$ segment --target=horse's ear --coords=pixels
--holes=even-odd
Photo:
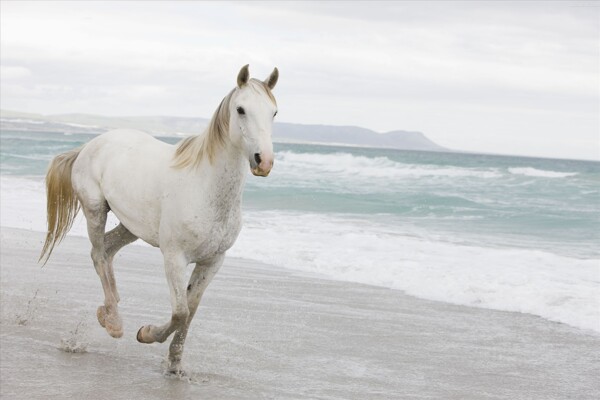
[[[275,86],[278,80],[279,74],[278,69],[275,67],[273,71],[270,76],[266,79],[264,83],[272,90]]]
[[[248,64],[241,68],[241,69],[238,75],[237,80],[237,84],[240,89],[243,86],[248,82],[249,78],[249,66]]]

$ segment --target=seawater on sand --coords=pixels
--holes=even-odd
[[[161,365],[167,350],[167,344],[141,345],[134,340],[138,327],[144,324],[165,321],[170,317],[169,299],[159,250],[133,245],[122,250],[115,263],[126,335],[118,341],[109,337],[95,322],[95,309],[102,300],[101,286],[89,259],[89,244],[85,238],[68,237],[43,269],[35,263],[44,236],[40,233],[1,228],[1,278],[0,393],[3,399],[53,399],[76,398],[96,399],[231,398],[357,399],[424,398],[449,399],[596,399],[600,397],[599,336],[529,315],[464,307],[418,299],[384,288],[319,279],[296,272],[229,257],[206,293],[190,332],[184,357],[187,379],[165,379]],[[62,344],[69,339],[86,346],[85,352],[72,352]]]

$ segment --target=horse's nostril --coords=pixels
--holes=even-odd
[[[254,158],[257,164],[260,164],[261,162],[261,158],[259,153],[255,153],[254,156]]]

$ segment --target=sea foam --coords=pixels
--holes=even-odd
[[[526,167],[518,168],[508,168],[508,171],[512,174],[517,175],[521,175],[534,177],[557,178],[563,178],[577,175],[579,173],[573,172],[563,172],[543,170],[538,169],[530,167]]]
[[[321,174],[327,174],[349,176],[356,178],[403,178],[410,177],[414,178],[431,177],[473,177],[485,179],[502,176],[497,170],[490,168],[473,168],[446,166],[423,165],[407,164],[391,160],[386,157],[369,157],[340,152],[327,154],[305,153],[300,153],[289,151],[283,151],[276,154],[277,162],[284,163],[289,171],[306,172],[307,168]]]
[[[415,232],[409,232],[346,216],[255,211],[246,213],[245,224],[237,243],[229,254],[285,267],[318,274],[332,279],[364,283],[401,290],[417,297],[463,305],[534,314],[550,320],[600,332],[600,306],[598,277],[600,273],[600,261],[571,258],[537,250],[487,247],[456,244]]]

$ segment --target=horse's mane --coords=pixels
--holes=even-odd
[[[228,135],[230,114],[229,107],[230,102],[235,89],[234,89],[222,100],[212,117],[207,128],[202,135],[192,136],[184,139],[178,143],[174,158],[175,160],[174,167],[178,168],[182,168],[190,166],[198,166],[205,154],[209,157],[211,164],[217,152],[218,146],[224,145]]]
[[[199,165],[204,155],[207,155],[211,164],[213,161],[218,149],[225,144],[228,138],[230,114],[230,102],[236,89],[233,89],[221,102],[212,117],[207,128],[203,134],[186,138],[178,143],[174,158],[175,161],[173,165],[176,168],[184,168],[190,166],[195,167]],[[270,89],[264,82],[255,79],[251,79],[247,82],[256,90],[260,87],[262,87],[270,99],[276,103],[275,99]]]

